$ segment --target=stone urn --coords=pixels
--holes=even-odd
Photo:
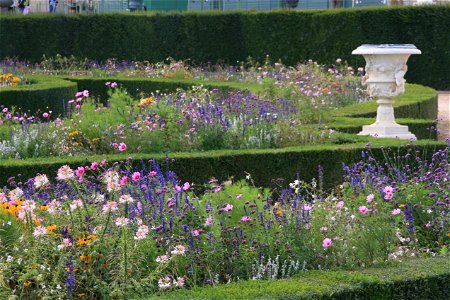
[[[405,81],[404,76],[407,71],[407,60],[411,54],[422,54],[413,44],[385,44],[377,45],[365,44],[354,50],[351,54],[363,55],[366,61],[365,74],[362,81],[363,85],[367,85],[367,90],[370,96],[374,97],[377,101],[378,106],[376,120],[374,124],[364,126],[359,135],[369,135],[384,138],[416,139],[415,135],[410,132],[407,126],[397,124],[394,117],[393,98],[403,94]]]

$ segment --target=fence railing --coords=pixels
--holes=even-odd
[[[295,9],[299,10],[314,9],[348,8],[370,6],[386,6],[432,4],[450,4],[450,0],[143,0],[144,6],[147,11],[209,11],[216,10],[220,11],[235,10],[263,10],[265,11],[279,9]],[[103,13],[127,11],[129,0],[59,0],[55,13]],[[29,0],[30,6],[29,13],[42,12],[49,12],[49,0]],[[12,12],[21,13],[16,4],[10,7],[9,10],[2,10],[2,12]]]

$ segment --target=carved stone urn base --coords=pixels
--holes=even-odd
[[[408,131],[408,126],[400,125],[395,122],[393,105],[394,101],[389,98],[382,98],[376,101],[378,105],[377,114],[377,118],[375,123],[370,125],[365,125],[359,135],[369,135],[381,138],[385,138],[412,139],[416,140],[416,136]]]
[[[389,124],[379,124],[375,123],[371,125],[365,125],[359,135],[369,135],[374,136],[380,138],[394,138],[412,140],[410,139],[416,140],[416,136],[408,131],[408,126],[396,124],[397,123]]]

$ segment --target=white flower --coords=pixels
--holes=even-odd
[[[115,222],[116,226],[123,227],[129,224],[129,219],[124,217],[121,217],[117,218]]]
[[[58,170],[56,179],[63,181],[69,180],[74,178],[75,176],[73,170],[67,165],[61,166]]]
[[[134,202],[134,199],[128,194],[124,195],[123,195],[119,198],[119,202],[123,204],[128,203],[130,204]]]
[[[35,189],[38,189],[43,187],[49,184],[49,182],[48,177],[44,174],[40,175],[38,175],[34,178],[34,182],[33,184]]]

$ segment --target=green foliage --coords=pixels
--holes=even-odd
[[[448,258],[432,258],[430,259],[419,259],[407,260],[401,263],[348,271],[334,271],[326,272],[314,271],[304,273],[296,277],[285,280],[258,281],[245,281],[207,288],[195,288],[191,290],[181,290],[139,299],[268,299],[381,299],[385,300],[392,299],[434,299],[445,300],[450,296],[450,289],[448,283],[450,277]]]
[[[52,111],[52,115],[57,116],[64,113],[65,104],[68,100],[72,99],[77,91],[77,84],[57,77],[38,75],[27,75],[31,83],[28,85],[20,85],[14,88],[4,88],[0,89],[0,104],[9,107],[15,107],[25,112],[29,111],[32,115],[39,113]]]
[[[450,6],[432,6],[369,8],[350,10],[321,10],[306,12],[299,11],[202,13],[103,14],[99,15],[30,15],[26,17],[13,15],[0,16],[2,46],[0,50],[0,58],[15,57],[35,61],[40,60],[43,55],[50,57],[59,54],[68,57],[72,55],[81,59],[87,58],[103,60],[108,59],[161,61],[169,57],[177,59],[189,59],[195,63],[224,62],[233,64],[250,56],[263,63],[268,55],[276,61],[280,59],[289,66],[312,58],[323,64],[332,64],[338,56],[357,66],[364,66],[363,57],[351,55],[352,50],[362,44],[399,43],[413,43],[422,51],[422,55],[413,55],[410,59],[406,80],[442,89],[448,88],[450,57],[448,25],[450,13]]]
[[[88,164],[93,161],[100,161],[105,158],[109,162],[126,160],[131,155],[134,166],[140,166],[141,160],[145,161],[153,159],[165,165],[170,162],[170,168],[181,178],[187,179],[199,185],[209,181],[211,177],[215,177],[223,181],[234,175],[236,180],[245,178],[246,171],[251,174],[257,186],[271,186],[271,180],[274,176],[274,170],[276,170],[276,176],[282,178],[293,178],[298,171],[303,180],[310,180],[317,177],[317,166],[321,165],[324,169],[324,187],[331,188],[342,180],[342,162],[349,163],[357,161],[361,158],[361,152],[369,140],[373,145],[374,157],[383,158],[379,146],[396,148],[404,145],[404,141],[361,137],[360,140],[354,140],[354,135],[350,135],[346,143],[339,143],[339,146],[333,145],[301,146],[278,149],[234,150],[219,150],[195,153],[173,153],[169,155],[174,161],[166,162],[165,155],[161,153],[149,154],[114,154],[89,156],[39,158],[31,160],[5,160],[0,162],[0,182],[4,185],[9,177],[16,176],[18,180],[26,180],[45,169],[47,173],[55,173],[60,166],[67,164],[74,167]],[[444,148],[446,144],[432,141],[417,141],[417,146],[428,156],[435,148]]]

